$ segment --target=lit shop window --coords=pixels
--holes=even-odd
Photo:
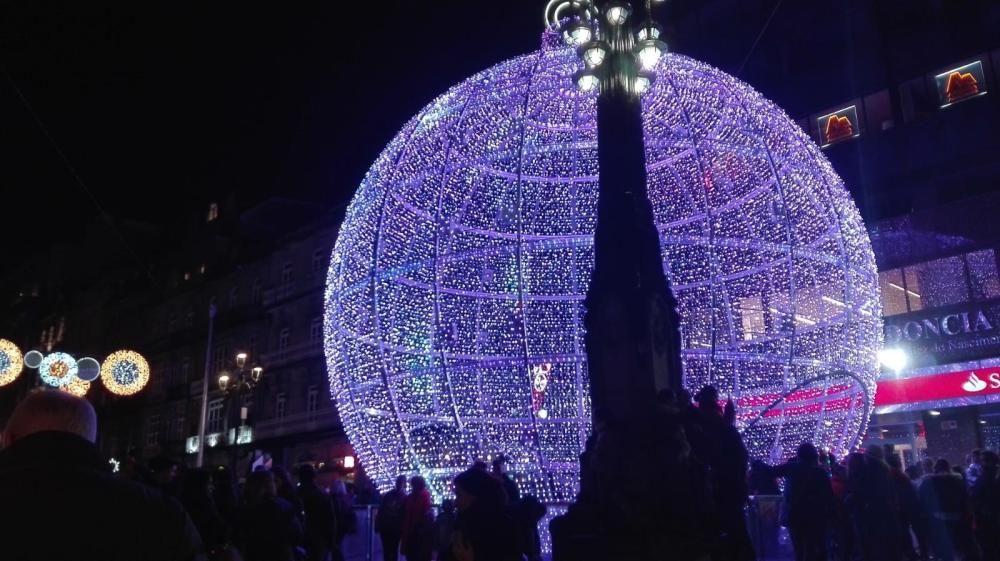
[[[858,118],[856,105],[852,105],[839,110],[822,116],[817,119],[817,123],[822,147],[826,147],[832,144],[860,136],[861,130]]]
[[[937,88],[939,101],[939,107],[944,108],[958,102],[987,94],[987,88],[982,62],[978,60],[965,65],[945,71],[935,76],[935,80]]]
[[[879,272],[884,316],[889,316],[969,302],[1000,298],[1000,279],[998,279],[996,258],[993,250],[983,250],[962,255],[938,259],[910,266]]]
[[[206,222],[212,222],[218,218],[219,212],[218,204],[213,202],[214,203],[210,203],[209,208],[207,213]]]

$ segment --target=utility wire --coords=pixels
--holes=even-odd
[[[7,71],[5,67],[0,66],[0,70],[11,85],[22,105],[46,139],[51,147],[58,156],[75,181],[78,186],[87,196],[96,208],[101,216],[116,234],[121,244],[154,284],[157,284],[151,273],[145,266],[146,264],[128,242],[109,214],[88,186],[49,131],[11,75]]]
[[[735,77],[739,78],[754,52],[760,41],[766,32],[773,19],[784,0],[778,0],[750,48],[735,74]]]

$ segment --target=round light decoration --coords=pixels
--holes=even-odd
[[[106,388],[112,393],[122,396],[132,395],[143,389],[149,380],[149,364],[143,356],[133,351],[123,350],[114,353],[107,357],[101,368],[101,379]]]
[[[381,488],[388,489],[398,474],[421,472],[439,496],[449,488],[449,479],[476,460],[505,455],[522,490],[547,502],[572,500],[578,488],[579,457],[589,433],[590,404],[583,327],[583,303],[592,271],[598,185],[596,96],[579,90],[571,77],[585,65],[555,34],[548,34],[540,51],[499,64],[452,88],[409,121],[372,166],[348,209],[333,253],[326,292],[325,345],[332,394],[359,459]],[[663,263],[679,306],[685,386],[693,393],[710,383],[738,404],[738,423],[753,457],[776,462],[789,457],[804,439],[843,455],[865,430],[874,394],[882,327],[877,272],[866,230],[852,198],[814,142],[781,110],[744,83],[712,67],[677,54],[664,54],[653,69],[643,103],[649,194],[661,238]]]
[[[44,357],[42,353],[36,350],[32,350],[24,354],[24,365],[28,367],[28,368],[37,369],[40,365]]]
[[[101,365],[96,359],[88,357],[80,359],[77,363],[78,369],[78,373],[77,375],[80,380],[86,382],[92,382],[100,377],[101,369]]]
[[[67,384],[77,377],[78,368],[76,359],[68,354],[60,352],[55,352],[45,356],[39,365],[38,369],[39,375],[43,382],[50,386],[58,388]]]
[[[20,374],[24,367],[24,358],[19,348],[12,342],[5,339],[0,339],[0,387],[12,383]]]
[[[69,393],[78,397],[84,397],[89,390],[91,385],[90,382],[83,380],[76,376],[67,383],[59,388],[62,391]]]

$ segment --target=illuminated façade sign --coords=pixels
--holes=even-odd
[[[851,105],[817,118],[817,126],[819,131],[822,148],[841,141],[860,136],[861,130],[858,118],[856,105]]]
[[[981,60],[975,61],[940,73],[935,76],[940,108],[945,108],[957,102],[987,94],[987,84]]]

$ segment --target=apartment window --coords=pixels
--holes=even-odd
[[[237,286],[234,286],[230,288],[228,295],[228,302],[230,308],[235,308],[238,306],[239,296],[239,290]]]
[[[221,432],[223,428],[224,412],[224,400],[220,398],[210,401],[208,405],[206,427],[206,433],[216,433]]]
[[[205,264],[201,264],[199,268],[199,274],[204,275],[206,271],[206,266]]]
[[[280,277],[280,290],[282,297],[288,296],[291,292],[292,280],[292,266],[290,263],[286,263],[282,269]]]
[[[146,437],[147,435],[146,444],[149,446],[154,446],[159,444],[160,436],[160,415],[154,414],[149,417]]]
[[[306,407],[308,416],[311,417],[314,415],[317,409],[319,396],[319,391],[317,386],[314,385],[309,387],[307,396],[307,400]]]
[[[285,393],[281,393],[276,396],[275,403],[275,413],[274,415],[276,419],[284,419],[286,412],[286,407],[287,401]]]
[[[310,344],[318,344],[322,341],[323,337],[322,331],[323,327],[322,317],[317,317],[312,320],[310,327]]]
[[[321,249],[317,249],[313,254],[312,259],[312,272],[315,274],[319,273],[323,270],[325,263],[325,251]]]
[[[226,346],[221,345],[216,347],[214,356],[215,366],[215,372],[216,374],[224,370],[229,359],[230,349]]]
[[[260,279],[254,279],[252,284],[251,301],[252,305],[257,305],[261,303],[262,284]]]
[[[185,281],[189,281],[191,278],[191,274],[189,271],[185,271],[183,275],[184,282]]]
[[[290,335],[290,328],[284,328],[279,332],[278,343],[278,349],[280,355],[283,359],[287,351],[289,345]]]
[[[172,439],[177,440],[183,440],[187,436],[185,433],[185,416],[183,413],[179,413],[175,418],[172,434]]]
[[[187,383],[190,379],[190,361],[188,358],[184,358],[181,365],[181,379],[183,383]]]
[[[213,222],[218,218],[219,212],[218,204],[213,202],[209,204],[208,213],[207,212],[206,222]]]

